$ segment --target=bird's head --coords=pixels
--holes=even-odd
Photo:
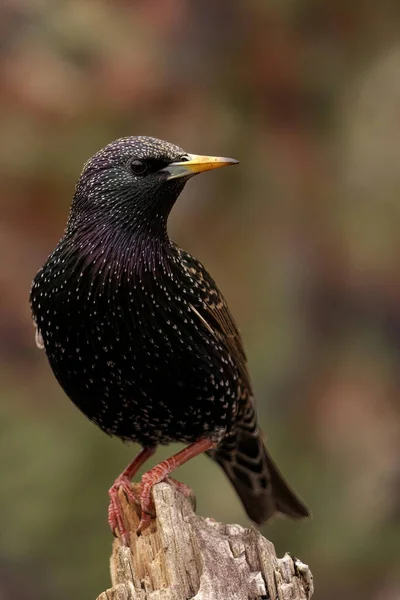
[[[72,205],[70,219],[74,224],[106,220],[140,227],[156,225],[157,220],[165,222],[172,207],[188,179],[198,173],[225,166],[236,164],[236,160],[220,157],[202,156],[186,153],[183,149],[168,142],[150,137],[138,136],[118,139],[106,146],[85,163],[83,171],[77,184],[74,200]]]

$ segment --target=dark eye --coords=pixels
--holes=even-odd
[[[142,175],[146,172],[148,167],[147,166],[143,161],[137,159],[133,159],[129,164],[129,166],[132,172],[136,175]]]

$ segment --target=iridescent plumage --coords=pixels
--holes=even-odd
[[[307,509],[288,487],[265,450],[257,423],[253,393],[240,334],[223,296],[201,263],[173,243],[167,235],[167,216],[189,177],[196,172],[234,162],[227,159],[211,159],[186,154],[181,148],[153,138],[127,137],[109,144],[86,163],[77,185],[65,233],[34,281],[31,292],[31,305],[38,332],[55,375],[68,396],[89,418],[106,432],[149,448],[175,441],[195,444],[202,440],[210,440],[209,454],[223,467],[239,494],[250,517],[259,524],[277,511],[296,517],[308,516]]]

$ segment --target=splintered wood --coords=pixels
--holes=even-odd
[[[96,600],[308,600],[313,595],[313,579],[309,567],[287,553],[282,559],[277,559],[274,546],[253,528],[246,529],[238,525],[227,525],[205,518],[196,516],[191,505],[181,493],[167,483],[160,483],[152,489],[157,517],[140,538],[135,534],[139,519],[135,506],[128,505],[125,496],[121,495],[126,519],[129,524],[131,548],[121,546],[117,538],[114,542],[111,560],[111,578],[113,587],[102,593]]]

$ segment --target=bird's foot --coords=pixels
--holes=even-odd
[[[163,463],[161,463],[143,475],[141,482],[140,504],[141,508],[141,518],[136,532],[139,537],[143,532],[150,525],[152,517],[155,517],[155,509],[152,497],[152,490],[153,486],[167,478],[168,472],[163,467]]]
[[[151,493],[153,488],[156,484],[169,479],[169,475],[175,467],[175,458],[172,457],[160,463],[142,476],[141,485],[140,501],[141,509],[141,519],[138,527],[136,531],[139,537],[150,524],[151,519],[155,514],[155,508]],[[174,483],[175,479],[171,482]]]
[[[194,495],[188,486],[168,477],[172,471],[194,457],[201,453],[214,448],[215,443],[205,438],[193,443],[176,454],[160,463],[143,475],[141,483],[140,503],[141,507],[141,519],[138,527],[136,531],[139,536],[148,527],[151,521],[151,517],[155,514],[154,504],[151,495],[152,487],[162,481],[170,479],[171,483],[181,491],[188,498],[194,499]]]
[[[141,519],[138,527],[136,531],[138,536],[150,525],[151,521],[155,516],[155,509],[153,500],[151,495],[152,489],[156,484],[165,481],[172,485],[190,501],[195,510],[196,504],[196,500],[193,490],[185,484],[175,479],[168,476],[162,477],[160,473],[153,474],[151,470],[147,473],[145,473],[142,479],[142,488],[140,496],[141,514]]]
[[[136,505],[140,505],[140,500],[133,491],[129,478],[121,474],[115,481],[109,492],[110,502],[108,510],[108,522],[112,531],[115,536],[120,538],[124,546],[129,546],[129,534],[124,521],[123,510],[119,494],[119,490],[122,490],[126,497],[129,503]]]
[[[151,521],[155,516],[155,509],[153,500],[151,494],[152,489],[155,484],[164,480],[172,485],[195,505],[195,499],[193,491],[185,484],[167,476],[163,477],[161,469],[154,473],[150,471],[143,476],[140,496],[139,498],[133,490],[129,478],[123,475],[119,476],[109,491],[110,501],[108,512],[108,521],[113,534],[121,539],[122,543],[127,546],[129,545],[129,533],[124,521],[124,515],[119,494],[121,488],[129,503],[133,504],[141,509],[141,519],[137,531],[138,536],[150,525]]]

